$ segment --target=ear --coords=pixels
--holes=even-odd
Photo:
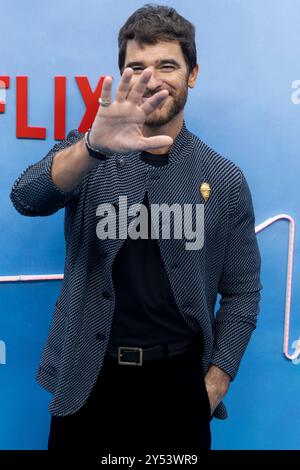
[[[189,88],[193,88],[195,86],[199,70],[199,66],[197,63],[196,65],[190,73],[189,75],[188,82],[188,86]]]

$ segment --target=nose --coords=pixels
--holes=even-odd
[[[148,83],[147,84],[147,89],[150,91],[152,91],[160,87],[163,83],[163,82],[157,75],[157,74],[153,68],[151,69],[152,73],[151,77]]]

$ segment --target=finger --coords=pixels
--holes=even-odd
[[[142,138],[139,145],[137,146],[139,151],[150,149],[155,149],[157,148],[170,146],[173,144],[173,140],[171,137],[163,135],[157,135],[159,136],[154,136],[147,138]]]
[[[133,73],[133,69],[129,68],[126,68],[123,73],[121,79],[121,80],[116,92],[116,101],[120,103],[126,100],[128,92],[130,87],[130,83]]]
[[[111,95],[112,85],[113,80],[111,76],[106,76],[103,82],[102,90],[101,95],[101,99],[109,101],[112,101]]]
[[[144,69],[137,82],[136,83],[129,92],[128,97],[127,95],[127,100],[135,104],[140,104],[142,96],[143,96],[147,87],[148,83],[150,80],[152,75],[152,71],[149,69]]]
[[[168,90],[160,90],[162,91],[158,92],[154,95],[146,100],[141,107],[141,108],[145,113],[147,115],[151,114],[154,110],[158,108],[161,104],[169,95],[169,94]]]

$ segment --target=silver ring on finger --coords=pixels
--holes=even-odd
[[[100,97],[99,102],[100,105],[104,107],[106,107],[110,105],[111,105],[111,100],[106,100]]]

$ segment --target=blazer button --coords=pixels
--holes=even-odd
[[[111,295],[109,291],[104,291],[103,290],[102,295],[105,299],[110,299],[111,297]]]
[[[106,337],[105,335],[101,333],[97,333],[96,335],[96,339],[100,341],[105,339]]]
[[[120,168],[124,166],[125,164],[126,163],[124,158],[123,157],[118,159],[117,160],[117,164],[118,168]]]

